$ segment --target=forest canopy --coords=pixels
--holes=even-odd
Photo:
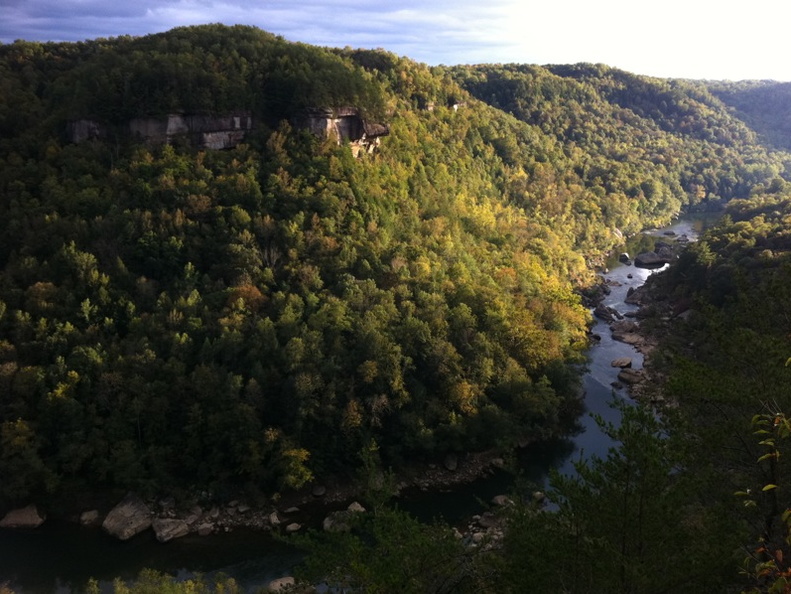
[[[253,495],[302,486],[314,478],[352,470],[373,439],[386,466],[437,458],[449,452],[500,447],[557,433],[576,407],[575,368],[585,344],[588,314],[576,292],[592,280],[592,264],[627,235],[668,220],[688,206],[745,196],[755,188],[784,183],[788,154],[771,151],[706,88],[587,65],[570,67],[496,66],[434,68],[379,50],[332,50],[291,43],[252,27],[208,25],[154,35],[67,43],[18,42],[0,47],[0,470],[0,507],[86,489],[131,488],[147,493],[210,488],[218,496],[243,490]],[[180,139],[163,146],[124,134],[129,120],[181,114],[218,116],[240,110],[251,114],[255,124],[242,143],[224,151],[204,150]],[[307,108],[339,109],[352,106],[369,122],[386,124],[390,132],[376,151],[355,158],[348,143],[308,133],[293,122]],[[106,127],[107,135],[73,144],[68,124],[85,118]]]

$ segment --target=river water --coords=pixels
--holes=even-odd
[[[125,542],[116,541],[99,530],[57,521],[48,521],[39,529],[31,531],[0,530],[0,586],[5,582],[16,592],[27,594],[67,594],[82,590],[90,577],[97,578],[106,590],[113,578],[131,579],[146,567],[186,577],[193,572],[209,573],[220,571],[235,578],[245,590],[252,591],[283,575],[287,575],[300,558],[298,551],[260,532],[242,530],[208,537],[190,536],[165,544],[156,541],[151,530]],[[643,356],[629,345],[613,340],[607,324],[598,319],[592,331],[602,339],[590,348],[588,370],[583,379],[586,411],[579,419],[580,431],[571,437],[531,446],[520,453],[521,479],[538,487],[543,486],[550,468],[556,468],[562,473],[574,473],[574,462],[595,455],[604,458],[612,442],[601,431],[591,415],[595,414],[617,424],[619,415],[609,405],[613,398],[628,399],[625,391],[612,389],[619,370],[610,365],[615,358],[631,357],[633,368],[642,368]],[[402,501],[398,505],[422,519],[442,518],[452,524],[481,511],[481,503],[513,489],[514,479],[510,473],[501,472],[445,493],[425,494]],[[624,303],[629,287],[639,287],[653,271],[621,264],[614,260],[604,274],[612,289],[603,303],[623,313],[636,310],[635,306]],[[644,234],[627,244],[626,251],[645,249],[669,231],[695,241],[706,219],[685,218],[666,228]]]

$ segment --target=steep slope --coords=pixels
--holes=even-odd
[[[0,346],[1,422],[0,498],[5,504],[101,487],[135,488],[148,493],[209,488],[219,495],[241,489],[259,493],[305,484],[311,477],[352,470],[373,451],[387,465],[552,435],[575,404],[574,362],[585,343],[586,314],[573,290],[591,278],[585,261],[618,244],[620,235],[666,219],[700,194],[692,176],[705,171],[706,196],[732,176],[745,187],[778,174],[779,162],[752,144],[743,127],[722,123],[739,147],[719,153],[705,140],[664,131],[660,125],[606,100],[592,85],[539,70],[537,77],[582,94],[572,108],[565,92],[543,98],[532,120],[513,110],[523,121],[470,97],[444,69],[433,69],[381,51],[331,51],[288,42],[252,28],[213,26],[178,29],[159,35],[64,44],[17,43],[0,47]],[[345,138],[317,136],[300,126],[309,108],[355,114],[389,132],[377,150],[355,158]],[[205,149],[190,137],[206,121],[249,117],[253,123],[241,142],[223,151]],[[175,126],[163,136],[135,137],[129,123],[138,119]],[[742,168],[741,148],[752,151],[755,169]],[[633,122],[626,135],[613,122]],[[74,136],[75,122],[83,122],[84,135]]]
[[[9,88],[2,124],[2,272],[3,442],[4,501],[101,485],[149,490],[201,487],[267,490],[300,485],[314,475],[354,468],[375,443],[385,464],[552,433],[574,393],[572,377],[562,364],[583,345],[586,315],[572,292],[572,280],[586,277],[584,262],[553,229],[528,219],[522,209],[509,203],[507,186],[514,175],[483,137],[494,132],[519,138],[526,131],[514,120],[476,102],[457,112],[444,106],[458,88],[418,64],[393,58],[400,87],[392,88],[390,79],[325,50],[286,43],[256,30],[211,26],[143,38],[56,45],[16,44],[1,49]],[[153,146],[123,133],[128,118],[166,116],[174,110],[208,114],[248,109],[257,124],[244,143],[224,152],[199,150],[173,136],[174,146]],[[288,120],[309,106],[354,106],[369,117],[386,116],[390,132],[379,152],[354,160],[349,145],[293,128]],[[87,117],[106,129],[107,137],[68,143],[69,122]],[[415,92],[440,105],[433,111],[412,107]],[[209,77],[196,88],[192,78],[203,68]]]
[[[786,173],[787,155],[775,155],[759,144],[753,132],[700,84],[679,80],[666,80],[634,75],[601,65],[579,64],[567,66],[500,65],[456,68],[453,75],[462,86],[476,96],[555,137],[570,157],[585,187],[607,196],[600,201],[620,213],[617,219],[621,229],[631,232],[646,220],[661,221],[685,206],[720,198],[745,197],[754,185]],[[639,217],[629,216],[636,211]]]
[[[772,81],[744,81],[738,82],[718,81],[705,83],[709,90],[724,103],[734,109],[736,115],[750,125],[766,143],[780,150],[791,150],[791,83],[783,83]]]

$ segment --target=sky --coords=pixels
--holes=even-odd
[[[602,63],[638,74],[662,77],[706,79],[769,79],[791,81],[787,31],[791,20],[791,3],[786,0],[757,0],[728,2],[717,0],[403,0],[0,0],[0,42],[10,43],[18,39],[33,41],[70,41],[161,32],[179,26],[215,23],[252,25],[294,41],[324,46],[384,49],[428,64],[527,63],[533,64]]]

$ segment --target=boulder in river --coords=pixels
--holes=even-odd
[[[189,533],[189,525],[184,521],[179,519],[157,518],[152,521],[152,527],[155,533],[157,540],[162,543],[185,536]]]
[[[630,263],[630,255],[626,252],[624,252],[619,255],[619,262],[627,264]]]
[[[31,504],[26,507],[12,510],[7,513],[0,522],[0,528],[27,529],[37,528],[46,520],[45,516],[40,515],[35,504]]]
[[[648,252],[642,252],[636,256],[634,263],[636,267],[649,268],[657,268],[662,266],[669,261],[657,253],[652,251]]]
[[[199,536],[208,536],[214,532],[215,528],[213,524],[208,522],[203,524],[197,527],[197,532]]]
[[[632,359],[629,357],[623,357],[615,359],[611,363],[611,367],[626,368],[631,368],[632,364]]]
[[[611,326],[612,332],[633,333],[640,329],[638,323],[632,320],[619,320],[621,321],[614,322]]]
[[[121,540],[127,540],[150,527],[152,523],[152,513],[146,504],[135,493],[129,493],[121,502],[112,509],[103,522],[102,526],[105,531]]]
[[[644,378],[643,373],[639,370],[635,370],[626,368],[621,370],[618,375],[618,379],[625,384],[629,385],[633,385],[641,382]]]
[[[98,523],[100,514],[99,515],[99,511],[94,509],[82,512],[79,519],[80,524],[84,526],[91,526]]]
[[[267,592],[277,592],[292,591],[295,585],[295,581],[294,577],[288,576],[271,580],[267,586]]]
[[[607,322],[611,322],[617,319],[622,319],[622,315],[614,309],[605,305],[601,303],[597,305],[593,312],[594,316],[602,320]]]
[[[626,332],[617,332],[617,331],[612,334],[612,339],[634,346],[639,345],[643,342],[643,338],[639,334]]]

